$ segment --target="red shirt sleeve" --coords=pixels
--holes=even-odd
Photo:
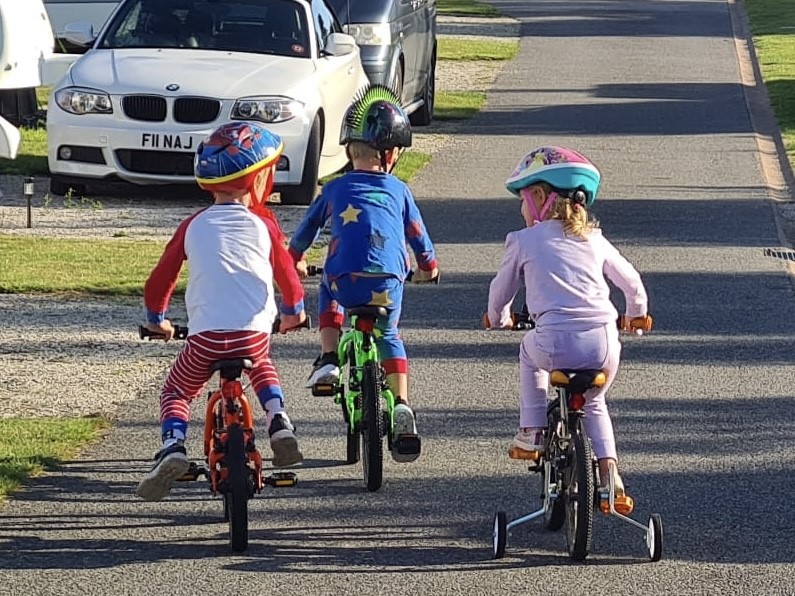
[[[183,262],[187,259],[185,252],[184,243],[186,231],[190,222],[198,213],[185,220],[180,224],[172,237],[167,244],[157,264],[150,274],[144,285],[144,301],[147,312],[147,321],[154,323],[158,323],[164,320],[171,296],[178,281]]]
[[[282,299],[281,311],[285,314],[298,314],[304,310],[304,290],[297,273],[293,259],[285,246],[285,236],[275,218],[261,217],[267,227],[271,240],[272,249],[270,257],[274,275],[274,281],[281,291]]]

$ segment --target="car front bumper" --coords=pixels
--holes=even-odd
[[[137,184],[194,184],[193,157],[200,142],[215,128],[228,121],[234,101],[223,101],[219,116],[212,122],[199,125],[187,125],[171,121],[151,122],[130,119],[123,113],[120,97],[113,96],[113,114],[90,114],[79,116],[68,113],[51,103],[47,119],[48,141],[48,163],[51,174],[71,180],[119,178]],[[285,122],[262,125],[279,135],[284,143],[284,153],[274,180],[277,185],[293,185],[300,184],[312,121],[307,113]]]

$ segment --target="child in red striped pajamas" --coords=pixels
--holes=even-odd
[[[211,376],[210,364],[218,359],[250,358],[254,367],[246,373],[265,412],[274,466],[283,467],[299,463],[302,459],[293,427],[285,411],[278,375],[270,357],[270,336],[277,313],[274,280],[281,290],[281,333],[298,326],[305,320],[302,288],[282,232],[272,212],[263,205],[272,190],[275,167],[283,148],[279,137],[253,123],[239,122],[222,125],[198,146],[194,169],[199,186],[211,192],[215,203],[181,222],[147,281],[143,292],[147,313],[147,328],[168,340],[173,337],[173,325],[164,317],[184,261],[189,262],[189,278],[185,298],[189,322],[189,337],[165,379],[160,398],[160,414],[163,448],[157,453],[155,465],[140,482],[136,494],[148,501],[158,501],[168,494],[174,481],[184,474],[189,466],[185,445],[191,401],[200,394]]]

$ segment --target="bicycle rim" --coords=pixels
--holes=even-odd
[[[552,531],[556,531],[562,528],[565,522],[566,512],[565,501],[562,495],[550,500],[549,495],[549,487],[544,485],[543,490],[545,502],[544,524],[546,528]],[[548,409],[548,423],[547,436],[545,450],[545,459],[551,462],[556,462],[559,449],[555,435],[555,431],[557,427],[557,422],[559,418],[559,407],[555,406]],[[546,474],[542,475],[543,483],[557,482],[559,479],[558,467],[553,464],[551,468],[551,478],[547,478]]]
[[[566,524],[568,549],[570,557],[576,560],[584,560],[590,552],[592,540],[594,512],[594,493],[595,489],[592,460],[593,456],[592,448],[582,428],[582,421],[578,419],[572,426],[566,473],[565,498],[566,504]]]
[[[364,476],[368,492],[376,491],[381,487],[383,471],[383,419],[381,405],[381,390],[378,375],[378,366],[376,362],[370,361],[364,364],[361,390],[363,414],[362,425],[362,459]]]
[[[247,465],[247,458],[245,450],[243,428],[238,424],[233,424],[228,428],[227,433],[226,453],[224,458],[227,471],[227,490],[224,496],[225,504],[225,512],[228,512],[229,532],[231,549],[235,552],[242,552],[248,548],[248,503],[249,495],[250,471]]]

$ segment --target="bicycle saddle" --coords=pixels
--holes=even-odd
[[[574,392],[583,392],[591,388],[604,386],[607,380],[606,373],[601,369],[581,370],[564,369],[562,370],[553,370],[550,374],[550,381],[553,386],[558,387],[565,387]]]
[[[224,359],[216,361],[211,365],[210,369],[212,372],[221,371],[221,376],[226,379],[235,379],[240,377],[243,370],[250,370],[253,366],[252,360],[247,358],[239,358],[235,359]]]
[[[362,306],[347,309],[348,316],[356,316],[362,318],[367,318],[376,319],[386,317],[388,313],[385,308],[378,306]]]

